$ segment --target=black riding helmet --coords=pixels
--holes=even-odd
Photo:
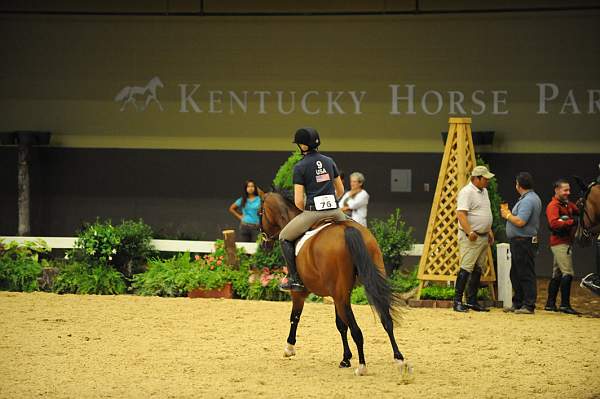
[[[298,144],[303,144],[309,147],[309,151],[315,149],[320,145],[320,139],[319,134],[316,129],[308,127],[304,128],[301,128],[297,130],[295,134],[293,143]]]

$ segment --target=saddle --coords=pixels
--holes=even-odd
[[[324,225],[334,223],[335,219],[332,217],[328,217],[321,219],[316,222],[312,225],[310,227],[308,231],[310,231],[315,230]]]

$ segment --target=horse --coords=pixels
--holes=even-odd
[[[579,221],[575,236],[578,241],[583,245],[588,244],[600,233],[600,183],[596,182],[589,183],[581,199],[577,203],[579,211]]]
[[[398,298],[392,291],[385,274],[384,262],[381,251],[374,237],[369,230],[356,222],[350,220],[341,222],[335,222],[325,227],[308,240],[301,249],[296,259],[297,270],[306,288],[303,292],[291,292],[292,302],[289,333],[284,351],[284,357],[295,356],[296,333],[306,298],[310,292],[320,296],[331,296],[334,301],[336,325],[341,337],[343,348],[343,358],[339,364],[339,368],[350,368],[352,355],[348,342],[347,333],[349,328],[358,351],[359,365],[355,370],[355,375],[360,376],[367,372],[363,347],[364,341],[362,332],[357,323],[351,307],[351,292],[358,279],[365,289],[369,302],[378,314],[392,346],[394,362],[399,367],[402,379],[407,382],[412,378],[413,368],[404,358],[397,345],[393,330],[393,322],[397,315]],[[272,245],[285,225],[301,212],[292,202],[276,191],[262,194],[262,204],[259,212],[262,243],[263,248],[272,249]]]
[[[157,97],[157,87],[162,88],[164,87],[164,85],[158,76],[154,76],[144,87],[136,86],[126,86],[116,95],[114,101],[117,102],[123,101],[120,111],[122,112],[128,104],[131,104],[139,111],[136,98],[137,95],[144,96],[148,91],[149,93],[141,110],[145,110],[151,101],[155,101],[162,112],[163,108]]]

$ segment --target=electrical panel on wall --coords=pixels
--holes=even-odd
[[[391,192],[412,192],[412,169],[391,169]]]

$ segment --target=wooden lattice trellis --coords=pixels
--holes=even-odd
[[[471,128],[471,118],[450,118],[448,134],[429,220],[422,254],[419,265],[418,277],[420,281],[418,293],[418,299],[425,281],[455,281],[460,265],[458,242],[458,223],[456,209],[458,191],[469,182],[470,173],[476,164]],[[488,247],[488,267],[480,281],[492,282],[496,281],[491,250]],[[494,284],[490,284],[491,295],[495,300]]]

